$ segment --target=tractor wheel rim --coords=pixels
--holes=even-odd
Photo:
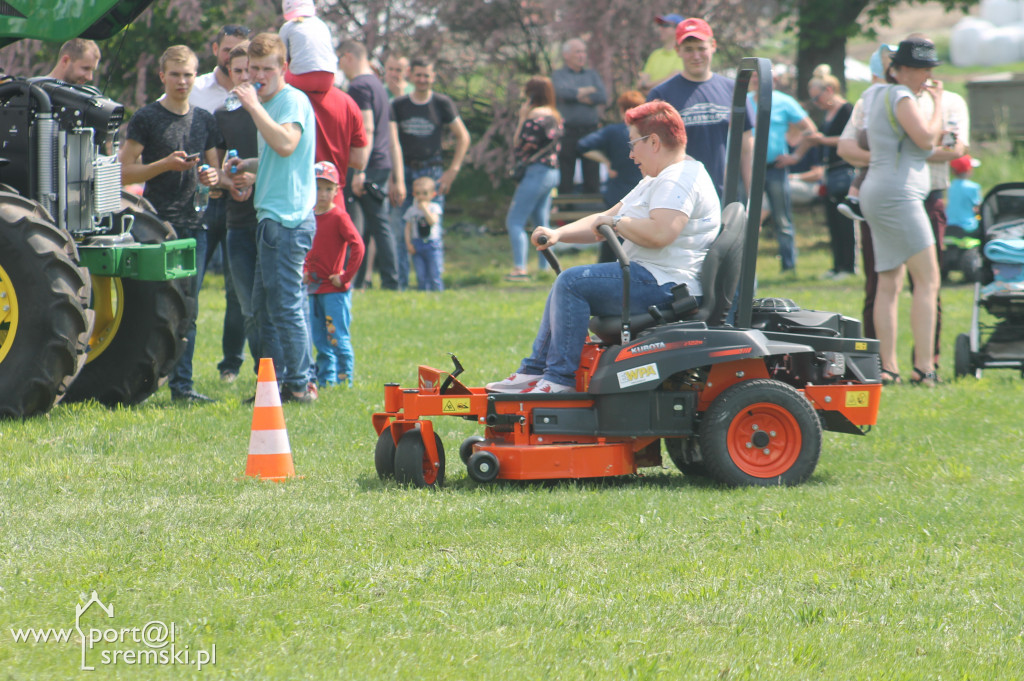
[[[759,478],[772,478],[783,474],[795,464],[799,457],[802,446],[802,433],[798,422],[792,413],[783,407],[768,403],[755,403],[743,409],[731,422],[727,433],[729,454],[735,465],[746,474]]]
[[[124,315],[124,292],[122,280],[119,278],[92,276],[92,291],[93,297],[92,306],[95,313],[95,320],[87,358],[87,363],[99,357],[107,348],[116,336]]]
[[[0,363],[5,359],[11,348],[17,335],[17,329],[19,317],[18,303],[13,284],[4,268],[0,266]]]

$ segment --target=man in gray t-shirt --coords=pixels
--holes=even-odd
[[[570,39],[563,45],[562,54],[565,66],[552,72],[552,80],[556,95],[557,107],[563,118],[564,129],[559,156],[560,177],[559,194],[572,193],[577,153],[577,141],[599,128],[599,107],[607,102],[607,95],[604,83],[596,71],[587,68],[587,50],[582,40]],[[600,190],[599,163],[588,159],[582,159],[583,181],[583,192],[597,194]]]

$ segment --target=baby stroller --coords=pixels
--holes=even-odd
[[[1012,368],[1024,374],[1024,182],[998,184],[986,194],[981,207],[981,217],[978,237],[981,242],[982,265],[980,279],[976,282],[970,332],[958,334],[955,344],[954,371],[957,377],[971,375],[980,378],[982,370],[988,368]],[[981,307],[998,320],[993,324],[979,320]]]

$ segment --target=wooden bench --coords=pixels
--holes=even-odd
[[[599,194],[566,194],[553,196],[550,223],[554,226],[562,226],[584,217],[605,210],[604,198]]]

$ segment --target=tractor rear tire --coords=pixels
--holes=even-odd
[[[89,279],[77,263],[77,250],[69,236],[55,226],[47,212],[37,203],[14,193],[0,191],[0,418],[24,418],[49,411],[64,395],[82,364],[85,341],[89,336],[91,316],[83,305],[89,296]]]
[[[822,430],[820,420],[808,400],[792,387],[784,383],[768,379],[754,379],[735,384],[723,391],[712,403],[705,413],[700,426],[700,445],[707,473],[711,479],[732,486],[759,486],[792,485],[804,482],[813,472],[819,459],[822,442]]]
[[[145,281],[112,277],[109,283],[117,292],[117,306],[112,323],[95,333],[103,339],[100,346],[91,349],[85,367],[71,386],[66,399],[70,401],[93,399],[107,406],[139,404],[151,396],[173,369],[185,348],[185,336],[196,300],[188,292],[188,279],[165,281]],[[123,210],[135,216],[131,234],[139,244],[154,244],[177,238],[173,228],[147,208],[151,205],[142,198],[125,195],[122,199]]]

